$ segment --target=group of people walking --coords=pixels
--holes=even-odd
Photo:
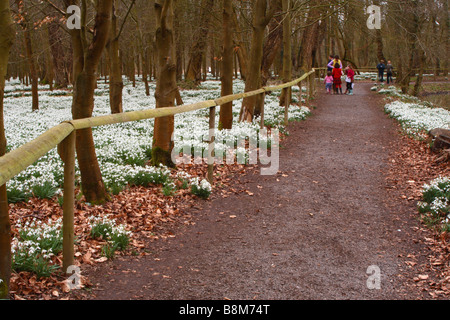
[[[327,74],[324,81],[326,88],[328,94],[342,94],[353,95],[354,85],[355,72],[352,65],[348,63],[344,70],[343,65],[338,55],[330,55],[327,67]],[[377,66],[378,72],[378,78],[380,82],[384,82],[384,73],[386,70],[386,76],[387,84],[393,83],[393,67],[390,60],[386,65],[384,60],[381,60]],[[345,74],[346,91],[343,93],[342,85],[343,87],[342,78]]]
[[[324,81],[326,86],[327,94],[343,94],[353,95],[355,71],[350,63],[343,70],[343,65],[338,55],[329,55],[329,61],[327,67],[327,75]],[[342,76],[345,75],[346,89],[344,93],[342,87]]]
[[[387,84],[393,83],[393,67],[391,61],[387,61],[389,62],[385,65],[385,61],[383,60],[382,59],[378,65],[377,64],[378,73],[378,77],[380,82],[384,82],[384,71],[386,71]]]

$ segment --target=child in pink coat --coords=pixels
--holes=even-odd
[[[330,71],[328,71],[326,76],[324,82],[326,85],[327,94],[331,94],[332,87],[333,83],[333,79],[332,72]]]

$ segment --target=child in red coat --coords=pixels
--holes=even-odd
[[[334,67],[332,71],[333,80],[335,90],[335,94],[342,94],[342,81],[341,79],[342,75],[342,71],[341,67],[339,63],[335,63]]]
[[[345,94],[353,95],[353,89],[354,79],[355,73],[350,63],[348,65],[345,70],[346,78],[346,82],[347,86],[346,89]]]

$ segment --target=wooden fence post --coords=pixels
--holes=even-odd
[[[310,83],[309,79],[311,78],[307,77],[305,82],[307,87],[306,90],[305,95],[306,95],[305,99],[305,103],[308,108],[310,107]]]
[[[74,197],[75,185],[75,145],[76,135],[75,130],[58,145],[58,152],[64,164],[64,183],[63,206],[63,271],[66,272],[68,267],[74,264],[74,209],[75,201]]]
[[[264,114],[265,104],[265,100],[266,92],[265,92],[261,94],[262,103],[261,105],[260,122],[260,128],[263,129],[265,127],[264,122]]]
[[[289,87],[284,90],[286,90],[285,99],[285,103],[284,120],[284,124],[287,128],[288,124],[288,120],[289,108],[291,101],[291,87]]]
[[[214,150],[215,146],[215,121],[216,107],[214,106],[215,107],[210,107],[209,118],[209,135],[208,156],[208,168],[207,179],[211,185],[213,184],[214,164],[214,160],[215,154]]]

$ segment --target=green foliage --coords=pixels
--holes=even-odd
[[[169,175],[159,171],[154,172],[140,171],[136,173],[137,174],[126,176],[125,178],[128,183],[132,185],[148,187],[148,186],[155,185],[165,184],[169,179]]]
[[[48,277],[59,267],[50,262],[52,257],[62,251],[63,243],[61,219],[52,224],[45,224],[34,220],[31,224],[28,222],[22,227],[20,223],[18,225],[18,230],[19,237],[13,239],[12,252],[12,269],[16,271],[25,271],[34,272],[39,277]]]
[[[116,225],[115,220],[112,220],[107,217],[101,218],[91,217],[91,235],[93,238],[107,240],[109,244],[102,248],[102,252],[105,257],[112,258],[117,250],[124,250],[128,247],[130,239],[130,232],[126,231],[124,225]]]
[[[26,202],[30,198],[30,194],[26,193],[27,192],[14,188],[10,188],[12,189],[7,190],[7,194],[8,202],[11,203]]]
[[[190,180],[191,186],[191,193],[198,196],[203,199],[208,199],[212,191],[212,188],[209,182],[205,179],[201,180],[201,182],[198,178],[194,178]]]
[[[44,184],[40,185],[36,185],[32,187],[32,192],[35,197],[41,199],[50,199],[55,196],[58,191],[58,189],[53,186],[50,182],[44,182]]]
[[[443,177],[445,178],[438,178],[434,180],[429,184],[424,185],[422,193],[422,202],[419,202],[418,209],[422,220],[428,227],[440,230],[442,232],[450,232],[450,178]]]

